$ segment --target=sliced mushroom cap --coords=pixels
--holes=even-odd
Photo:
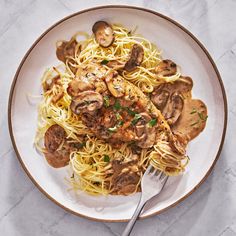
[[[70,154],[69,152],[64,150],[59,150],[61,151],[56,151],[52,153],[49,152],[45,152],[44,154],[49,165],[50,165],[55,168],[60,168],[65,166],[68,165],[70,158]]]
[[[112,60],[110,61],[106,64],[106,65],[111,68],[115,70],[120,70],[124,68],[125,64],[124,62],[121,62],[117,60]]]
[[[147,113],[140,113],[141,117],[135,126],[135,131],[136,135],[137,145],[138,146],[142,148],[147,148],[151,147],[154,144],[156,137],[155,127],[150,126],[148,122],[152,119]]]
[[[174,92],[171,96],[166,105],[163,111],[163,115],[169,124],[172,125],[176,122],[181,114],[182,110],[183,110],[184,102],[182,97],[179,92]]]
[[[132,48],[130,57],[128,61],[126,63],[124,68],[126,71],[130,71],[134,70],[137,66],[141,65],[142,62],[144,57],[144,50],[142,46],[138,44],[134,44]]]
[[[73,97],[78,96],[79,93],[83,91],[87,91],[92,89],[95,87],[92,84],[84,81],[75,79],[76,80],[72,80],[68,85],[67,92],[69,95]]]
[[[119,75],[116,73],[112,72],[108,74],[105,79],[107,86],[109,90],[114,97],[121,97],[125,95],[125,82],[123,78]]]
[[[175,74],[176,74],[177,70],[177,66],[173,61],[169,60],[164,60],[160,62],[155,69],[155,73],[156,72],[158,76],[171,76]]]
[[[161,112],[163,110],[167,103],[169,96],[169,92],[165,90],[161,90],[161,89],[159,90],[151,95],[151,100]]]
[[[185,94],[191,92],[193,86],[193,82],[191,78],[192,77],[184,76],[180,76],[180,78],[176,81],[173,83],[172,88],[182,93],[183,94]],[[170,86],[171,88],[171,85],[169,85]]]
[[[44,154],[48,163],[53,167],[56,168],[60,168],[65,166],[68,165],[70,158],[70,154],[72,151],[76,151],[82,147],[81,143],[75,142],[71,142],[68,140],[66,140],[62,146],[57,150],[53,152],[45,152]]]
[[[104,21],[98,21],[93,25],[92,30],[95,35],[95,38],[98,44],[103,47],[108,47],[113,43],[114,39],[114,35],[112,27],[106,22]]]
[[[67,58],[70,57],[74,57],[75,55],[75,50],[78,43],[77,42],[75,38],[73,38],[69,41],[61,41],[57,43],[57,48],[56,52],[57,58],[61,61],[65,63]]]
[[[55,152],[64,141],[66,137],[66,133],[64,129],[60,126],[56,124],[55,124],[48,128],[48,129],[45,133],[44,140],[44,144],[47,151],[52,153]]]
[[[73,113],[77,114],[77,115],[81,113],[92,113],[97,110],[101,108],[103,104],[103,96],[98,93],[94,91],[83,91],[85,92],[81,92],[78,96],[74,97],[70,105],[70,107]]]

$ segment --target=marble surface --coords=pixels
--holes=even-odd
[[[126,223],[105,223],[95,222],[72,215],[59,207],[46,198],[32,183],[23,171],[13,150],[7,127],[7,105],[10,86],[17,68],[26,51],[40,34],[51,25],[63,17],[85,8],[108,4],[125,4],[146,7],[160,12],[176,20],[192,32],[206,46],[216,63],[220,72],[227,92],[229,109],[228,128],[224,147],[220,158],[211,174],[201,187],[183,202],[159,215],[137,222],[132,235],[144,235],[183,236],[187,235],[230,236],[236,236],[236,161],[234,153],[236,122],[236,83],[235,79],[236,63],[236,32],[235,28],[236,20],[236,0],[178,0],[122,0],[116,1],[104,0],[96,1],[58,0],[21,0],[17,1],[11,0],[0,0],[0,95],[0,156],[1,160],[0,173],[0,235],[9,236],[33,236],[92,235],[101,236],[112,235],[120,235]]]

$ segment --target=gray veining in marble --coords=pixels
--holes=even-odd
[[[209,51],[216,63],[220,72],[227,92],[229,109],[228,130],[222,154],[211,175],[199,189],[184,201],[178,205],[157,216],[137,222],[132,235],[140,236],[144,235],[179,236],[200,236],[236,236],[236,161],[234,153],[236,134],[236,82],[235,78],[236,70],[236,0],[132,0],[121,0],[117,1],[105,0],[96,1],[58,0],[0,0],[0,103],[0,155],[1,159],[0,176],[0,235],[9,236],[34,236],[92,235],[100,236],[120,235],[126,223],[105,223],[95,222],[71,215],[47,199],[31,182],[23,171],[12,148],[7,126],[7,103],[10,86],[17,68],[25,52],[44,30],[64,16],[89,7],[108,4],[126,4],[146,7],[160,12],[178,21],[196,35]]]

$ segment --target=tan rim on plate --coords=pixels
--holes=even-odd
[[[12,116],[11,118],[12,104],[13,96],[16,83],[19,73],[25,61],[31,52],[34,48],[46,34],[61,23],[68,19],[80,14],[91,11],[99,9],[108,8],[122,8],[138,10],[150,13],[166,20],[173,24],[189,35],[200,47],[203,51],[209,60],[217,76],[219,84],[220,84],[223,97],[224,101],[224,124],[223,131],[219,148],[216,156],[212,164],[209,169],[205,175],[197,185],[189,192],[179,200],[167,207],[161,210],[151,214],[147,216],[141,217],[143,219],[160,213],[176,205],[189,196],[201,185],[211,172],[214,166],[220,155],[224,142],[227,124],[227,101],[224,86],[221,77],[217,68],[213,60],[210,55],[206,49],[194,35],[181,25],[168,17],[154,11],[138,7],[117,5],[109,5],[105,6],[101,6],[88,9],[72,14],[64,18],[53,25],[42,34],[34,43],[27,52],[23,58],[17,70],[12,83],[10,92],[9,96],[8,107],[8,121],[10,136],[12,141],[13,147],[16,153],[17,157],[23,168],[31,180],[35,185],[45,196],[64,209],[73,214],[97,221],[110,222],[122,222],[127,221],[126,219],[116,220],[106,220],[89,217],[69,209],[60,203],[46,192],[41,187],[32,176],[26,167],[18,151],[13,133],[12,124]]]

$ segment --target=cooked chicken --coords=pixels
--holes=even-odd
[[[109,90],[114,97],[121,97],[125,95],[125,83],[124,79],[115,72],[112,72],[108,74],[105,79],[107,86]]]

